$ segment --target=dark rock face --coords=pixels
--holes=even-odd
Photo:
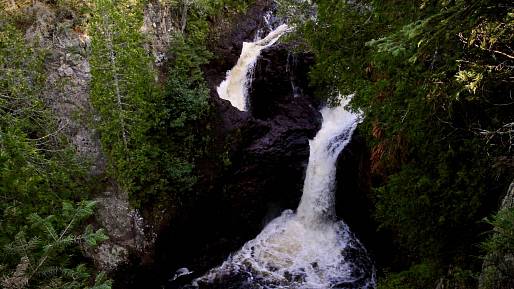
[[[260,119],[269,119],[276,115],[280,115],[284,106],[295,105],[295,103],[302,102],[306,97],[310,103],[317,107],[319,106],[319,102],[312,97],[313,93],[307,84],[309,83],[308,74],[309,68],[314,62],[312,55],[303,53],[297,54],[291,53],[288,47],[284,45],[278,45],[263,51],[256,65],[254,75],[255,75],[249,95],[250,101],[250,110],[253,117]]]
[[[383,263],[402,255],[402,253],[397,251],[388,232],[382,231],[378,232],[378,225],[372,216],[374,206],[371,195],[371,187],[370,160],[369,149],[364,138],[361,131],[357,128],[350,142],[338,157],[336,177],[337,182],[336,189],[336,210],[337,216],[343,220],[349,226],[352,231],[365,246],[368,252],[379,267]]]
[[[369,224],[371,220],[369,208],[371,207],[369,196],[370,190],[369,156],[365,141],[361,135],[358,128],[354,134],[350,142],[338,157],[336,177],[337,182],[336,191],[336,214],[341,218],[351,227],[353,232],[357,234],[360,239],[366,239],[374,234],[374,228],[367,228],[362,224]]]
[[[313,58],[308,55],[298,55],[296,65],[291,64],[291,56],[286,46],[276,45],[263,51],[257,62],[249,95],[250,112],[240,112],[225,101],[213,95],[228,135],[233,136],[231,159],[233,169],[229,173],[229,177],[225,179],[222,198],[232,212],[240,215],[233,225],[243,225],[248,228],[252,228],[253,235],[257,234],[265,223],[279,214],[285,208],[296,208],[302,193],[303,181],[309,155],[308,140],[313,138],[321,126],[321,116],[317,109],[318,103],[309,95],[298,95],[298,91],[308,91],[307,73]],[[290,85],[293,78],[303,80],[295,86]]]

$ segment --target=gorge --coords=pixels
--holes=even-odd
[[[193,281],[193,288],[208,288],[216,283],[215,287],[237,288],[374,288],[374,268],[362,244],[357,240],[344,222],[336,222],[335,207],[335,179],[336,161],[339,154],[350,141],[359,120],[359,115],[345,110],[348,100],[341,97],[340,104],[332,108],[326,107],[321,110],[323,120],[321,128],[314,139],[310,141],[310,155],[301,200],[296,212],[287,210],[270,222],[256,238],[246,243],[241,250],[233,254],[219,267],[211,270],[204,276]],[[261,49],[272,45],[288,27],[283,24],[272,31],[264,38],[253,43],[243,43],[242,53],[235,67],[227,73],[227,79],[223,81],[217,89],[220,97],[229,100],[233,106],[241,110],[248,110],[247,90],[251,88],[251,73]],[[353,251],[353,255],[349,255],[346,251]]]
[[[512,83],[513,67],[514,8],[508,0],[452,1],[215,0],[38,0],[0,1],[0,287],[8,289],[193,289],[335,288],[356,289],[511,289],[514,285],[512,233],[514,216]]]

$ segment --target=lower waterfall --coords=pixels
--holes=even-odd
[[[349,142],[360,119],[358,114],[345,110],[347,100],[337,107],[326,107],[321,110],[323,118],[322,127],[310,144],[310,156],[304,184],[302,199],[296,213],[288,209],[268,224],[256,238],[248,242],[237,252],[232,255],[220,266],[211,270],[193,282],[190,288],[288,288],[303,289],[326,288],[359,288],[366,289],[375,287],[375,273],[373,264],[363,246],[352,233],[344,222],[336,220],[334,188],[335,184],[336,161],[339,154]]]

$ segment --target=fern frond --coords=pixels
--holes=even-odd
[[[62,271],[62,268],[57,266],[50,266],[40,269],[36,274],[45,278],[45,279],[58,276]]]
[[[100,243],[110,238],[105,234],[105,230],[104,229],[100,229],[96,231],[93,231],[93,227],[90,225],[88,225],[85,230],[84,234],[83,235],[87,245],[91,247],[97,246],[99,242]]]
[[[103,272],[102,272],[98,274],[95,279],[95,285],[92,287],[86,288],[89,289],[111,289],[112,285],[112,281],[108,279],[107,278],[105,273]]]
[[[80,264],[74,268],[70,269],[67,268],[62,271],[63,275],[61,276],[71,279],[75,280],[82,279],[86,279],[90,277],[90,275],[87,271],[87,267],[83,264]]]
[[[88,218],[94,214],[95,207],[96,205],[96,201],[81,201],[78,206],[77,211],[77,219],[79,220],[83,220],[87,218]]]
[[[4,245],[4,254],[14,256],[27,256],[32,255],[29,253],[36,251],[41,245],[41,240],[37,236],[32,238],[28,242],[25,238],[25,233],[22,231],[15,236],[15,241]]]
[[[54,242],[47,244],[42,248],[46,255],[55,250],[62,250],[74,244],[80,243],[81,240],[83,240],[83,237],[79,235],[79,236],[72,235],[68,235],[59,239]]]
[[[39,228],[43,230],[50,239],[57,240],[58,236],[53,224],[55,217],[56,216],[50,215],[44,218],[35,213],[29,215],[28,219],[31,224],[32,228]]]

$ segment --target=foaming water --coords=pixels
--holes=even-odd
[[[335,210],[334,189],[337,157],[350,140],[361,116],[343,109],[346,101],[339,106],[331,108],[326,107],[321,110],[323,118],[322,127],[314,139],[310,141],[310,154],[302,198],[296,213],[290,210],[283,211],[282,215],[270,222],[256,238],[246,243],[239,251],[232,255],[219,267],[213,269],[193,282],[193,287],[206,288],[287,288],[304,289],[327,288],[375,288],[375,274],[373,265],[361,243],[357,240],[343,221],[336,221]]]
[[[323,118],[322,127],[314,139],[309,141],[310,149],[309,163],[305,177],[303,193],[300,204],[297,210],[298,216],[306,226],[316,227],[329,221],[335,218],[335,208],[334,189],[336,174],[336,170],[335,165],[339,154],[349,142],[360,118],[359,115],[345,110],[346,101],[339,106],[332,108],[325,107],[321,111]]]
[[[247,95],[248,87],[251,81],[251,77],[248,77],[251,73],[255,65],[257,59],[263,49],[273,45],[283,34],[287,32],[288,28],[287,24],[282,24],[268,34],[265,38],[251,42],[244,42],[243,45],[241,54],[235,66],[227,72],[227,78],[217,87],[217,92],[220,98],[227,100],[235,107],[242,111],[247,111],[248,109]]]

